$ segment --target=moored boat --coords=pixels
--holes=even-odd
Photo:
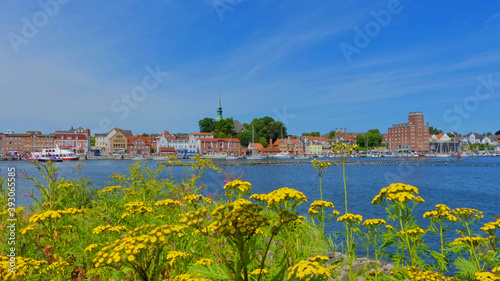
[[[57,146],[55,148],[49,149],[43,149],[42,152],[35,152],[31,154],[31,159],[35,159],[42,162],[53,161],[57,162],[68,161],[75,161],[79,160],[80,156],[77,156],[73,151],[66,149],[62,149]]]

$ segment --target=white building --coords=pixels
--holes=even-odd
[[[188,153],[193,154],[197,153],[200,154],[201,152],[200,142],[198,142],[198,139],[203,138],[214,138],[214,136],[210,133],[190,133],[188,141]]]
[[[182,138],[176,139],[168,137],[169,136],[162,135],[157,141],[157,150],[160,151],[162,147],[173,147],[175,150],[176,154],[183,154],[188,151],[188,138]]]

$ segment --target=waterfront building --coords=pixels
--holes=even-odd
[[[145,155],[145,154],[149,155],[150,153],[151,146],[150,145],[151,140],[149,136],[133,135],[135,136],[128,136],[126,137],[127,141],[127,153],[130,155]]]
[[[157,149],[159,152],[164,151],[161,153],[171,153],[172,149],[175,153],[180,155],[184,154],[188,152],[189,144],[189,138],[181,136],[175,134],[171,134],[167,131],[164,131],[156,143]],[[169,148],[168,150],[165,148]]]
[[[471,144],[481,143],[481,138],[483,137],[479,134],[477,133],[473,133],[471,132],[463,136],[464,142]]]
[[[106,146],[106,138],[107,134],[95,134],[95,148],[101,150],[105,150]]]
[[[125,153],[127,149],[127,137],[133,136],[132,132],[129,130],[124,130],[117,128],[112,129],[107,135],[105,139],[106,146],[106,150],[110,153]]]
[[[214,136],[210,133],[190,133],[188,137],[188,142],[187,153],[191,155],[196,154],[194,153],[201,154],[201,150],[200,143],[197,141],[201,138],[214,138]]]
[[[424,123],[424,116],[422,112],[410,112],[409,114],[407,123],[395,124],[390,128],[388,130],[388,136],[389,150],[393,152],[424,152],[429,151],[429,127],[428,123]]]
[[[260,143],[249,143],[245,154],[247,155],[256,154],[262,154],[263,156],[263,150],[264,148],[262,144]]]
[[[279,147],[281,152],[285,152],[294,155],[306,153],[305,152],[304,142],[299,138],[292,138],[288,137],[288,138],[277,139],[273,144],[273,146],[278,147]]]
[[[29,137],[25,138],[24,147],[23,151],[26,153],[36,152],[40,152],[44,149],[54,148],[55,144],[55,135],[53,134],[43,134],[39,131],[28,131],[25,133],[30,135]]]
[[[8,131],[9,132],[0,133],[0,157],[9,156],[13,156],[14,153],[19,154],[25,152],[25,145],[28,141],[30,134],[15,133]]]
[[[54,135],[55,135],[55,139],[54,144],[59,147],[71,150],[76,153],[80,153],[82,154],[87,153],[90,147],[91,133],[89,129],[84,129],[81,127],[74,129],[73,126],[70,130],[64,131],[56,131]]]
[[[445,153],[458,152],[460,149],[460,138],[458,138],[458,140],[454,137],[450,137],[446,134],[433,134],[435,135],[430,135],[429,140],[429,152],[434,153]]]
[[[197,142],[197,146],[200,147],[200,156],[221,155],[236,156],[240,156],[241,152],[241,143],[239,139],[225,138],[213,138],[213,135],[212,138],[198,138]]]

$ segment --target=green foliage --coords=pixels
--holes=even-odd
[[[91,146],[95,146],[96,141],[96,137],[95,136],[91,136],[90,144]]]
[[[214,131],[215,129],[215,119],[207,117],[199,121],[199,129],[201,133],[209,133]]]
[[[250,130],[244,130],[246,131],[239,132],[236,137],[240,140],[242,146],[248,146],[249,143],[252,142],[252,131]]]
[[[335,131],[330,131],[328,135],[328,139],[332,139],[336,137],[336,135]]]
[[[366,145],[366,139],[365,135],[361,134],[359,134],[356,139],[356,141],[357,145],[361,147],[365,147]]]
[[[275,140],[282,137],[287,137],[287,128],[281,121],[276,121],[272,118],[267,116],[262,118],[255,118],[250,124],[244,123],[243,125],[247,131],[250,131],[250,137],[252,132],[252,126],[254,129],[255,135],[255,139],[258,140],[262,137],[267,140],[271,139]]]
[[[320,136],[320,132],[312,132],[310,133],[303,133],[302,136],[309,136],[318,137]]]
[[[229,138],[233,137],[235,133],[233,119],[231,118],[226,118],[214,123],[214,129],[213,131],[214,137],[219,138]]]
[[[377,129],[370,129],[366,134],[366,138],[368,141],[368,146],[374,147],[378,147],[382,142],[382,135],[381,135],[379,130]]]
[[[432,135],[443,134],[443,131],[439,129],[435,128],[431,126],[429,128],[429,134]]]

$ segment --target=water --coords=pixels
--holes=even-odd
[[[469,157],[460,162],[449,159],[440,159],[435,163],[436,159],[410,164],[404,160],[396,165],[355,165],[346,167],[349,212],[363,215],[363,219],[376,218],[385,218],[386,214],[382,206],[371,206],[371,200],[383,188],[394,182],[401,182],[419,187],[420,195],[426,200],[426,204],[420,204],[415,211],[416,218],[422,218],[423,213],[434,209],[436,204],[445,204],[452,208],[464,207],[477,209],[483,211],[485,216],[484,221],[493,221],[492,216],[500,216],[500,157]],[[305,215],[311,202],[320,199],[318,187],[318,176],[311,165],[294,165],[292,166],[227,166],[222,169],[237,174],[244,173],[244,180],[251,182],[253,193],[266,193],[285,186],[301,191],[308,197],[308,203],[300,206],[299,211]],[[95,186],[100,189],[112,184],[110,176],[114,173],[126,174],[128,167],[137,161],[125,160],[95,160],[87,161],[55,163],[59,167],[58,178],[74,178],[78,176],[78,170],[74,168],[75,163],[85,163],[80,175],[90,178]],[[341,170],[333,164],[323,175],[323,199],[334,203],[335,209],[343,213],[345,209],[343,184]],[[16,199],[18,205],[30,206],[34,200],[23,195],[31,192],[36,196],[40,194],[31,181],[16,179],[17,192]],[[206,193],[223,193],[224,174],[208,171],[201,179],[207,185]],[[0,162],[0,176],[6,176],[8,167],[15,167],[18,174],[21,169],[32,175],[40,178],[34,166],[28,162]],[[391,158],[363,158],[353,160],[374,161],[384,164],[395,160]],[[185,167],[172,167],[173,176],[180,179]],[[147,161],[148,166],[155,167],[160,161]],[[426,227],[427,219],[419,219],[422,225]],[[169,177],[166,169],[161,177]],[[330,227],[329,231],[337,231],[335,227]]]

